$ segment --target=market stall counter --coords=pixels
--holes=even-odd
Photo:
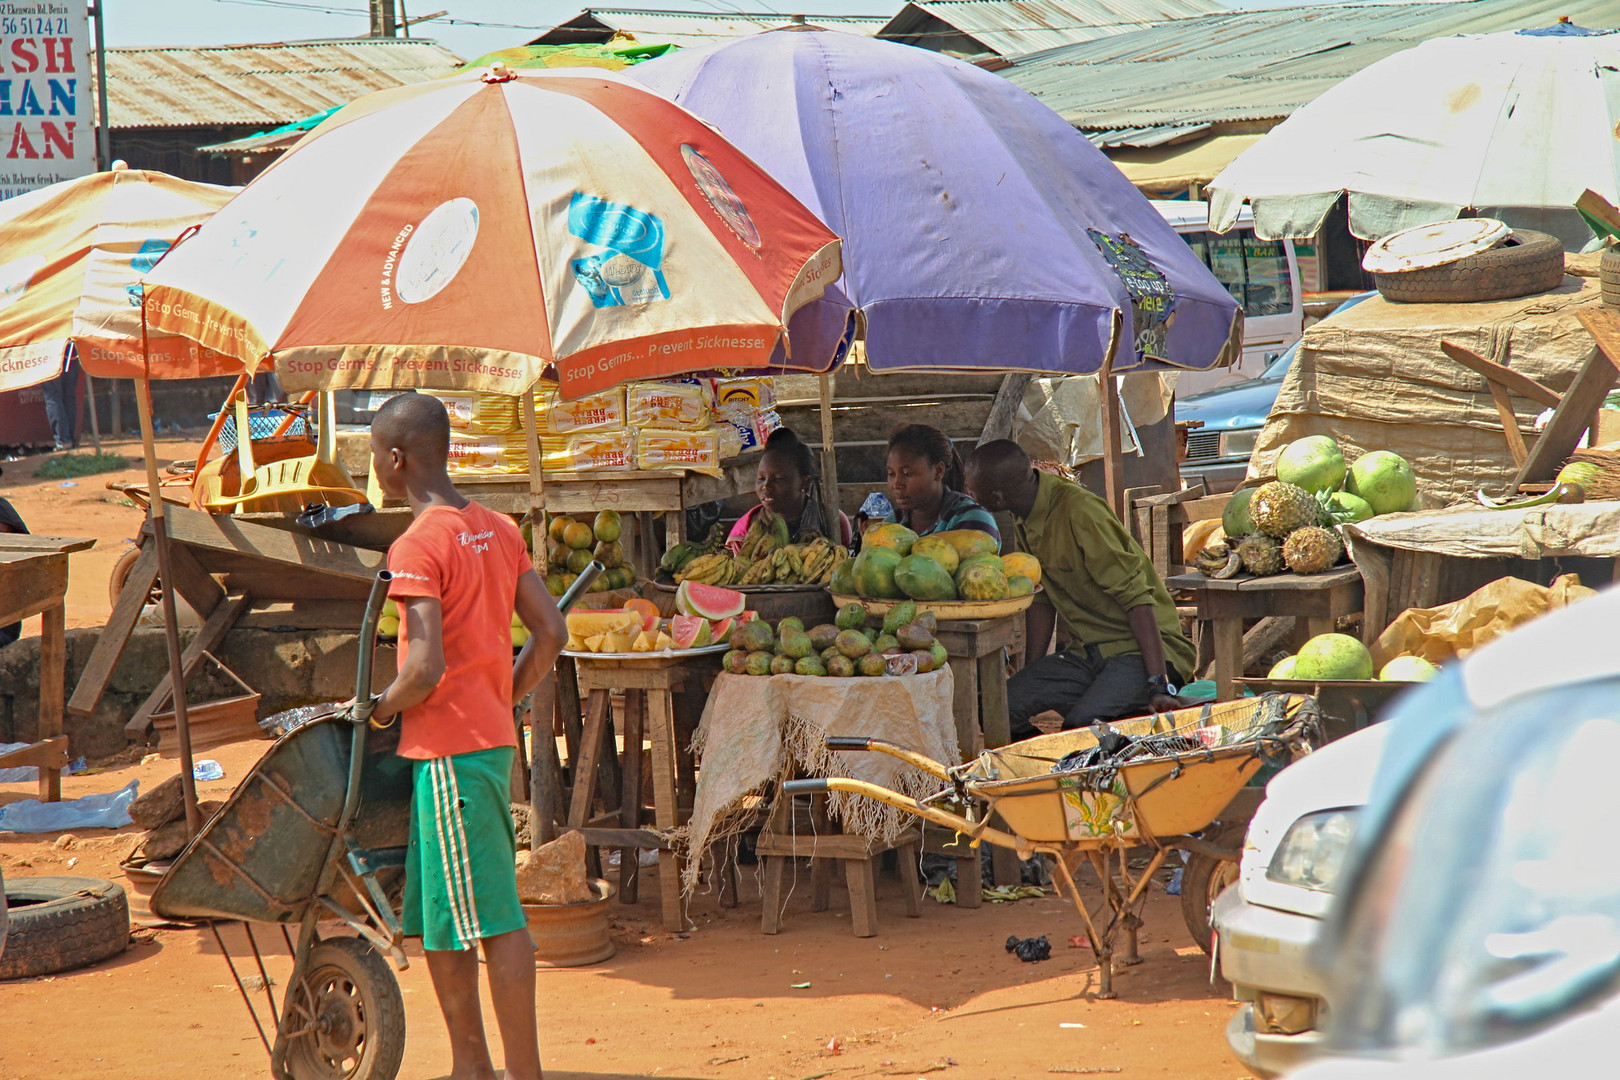
[[[862,736],[886,739],[939,761],[960,760],[952,708],[955,681],[950,666],[926,673],[847,678],[785,674],[763,676],[724,674],[717,677],[695,739],[702,765],[689,835],[690,851],[697,852],[747,826],[749,799],[783,776],[855,776],[920,796],[937,787],[926,774],[889,756],[828,750],[827,736]],[[914,862],[921,836],[906,815],[891,807],[835,793],[824,805],[829,818],[842,832],[808,835],[790,800],[777,794],[769,823],[755,845],[765,871],[763,931],[774,934],[780,930],[784,876],[798,856],[813,859],[813,894],[817,911],[826,908],[833,860],[843,860],[852,903],[852,928],[858,937],[877,933],[872,856],[892,848],[899,850],[908,915],[919,915],[919,884],[905,875]],[[689,892],[697,886],[696,863],[688,868],[685,884]]]

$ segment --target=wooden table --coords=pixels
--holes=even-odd
[[[576,761],[571,762],[573,777],[567,827],[583,831],[588,845],[620,850],[620,902],[636,903],[639,850],[658,849],[662,918],[667,931],[678,933],[688,929],[682,894],[681,872],[685,854],[668,843],[667,832],[681,825],[689,811],[694,780],[689,729],[681,738],[685,725],[677,722],[676,695],[683,690],[705,691],[719,669],[719,656],[715,655],[682,660],[655,661],[576,658],[579,692],[586,698],[585,719]],[[649,741],[655,831],[642,829],[642,747]],[[609,728],[615,726],[610,694],[616,690],[624,691],[623,728],[618,733],[623,748],[616,768],[603,769],[604,760],[611,761],[615,744]],[[595,817],[592,812],[599,787],[604,787],[605,812]],[[534,738],[550,735],[542,723]]]
[[[66,664],[65,627],[65,598],[68,581],[68,554],[94,547],[94,538],[51,537],[9,533],[0,535],[0,625],[7,625],[39,613],[42,617],[37,739],[31,745],[0,755],[0,768],[34,765],[39,769],[39,798],[54,802],[61,798],[60,776],[69,761],[67,736],[62,733]]]
[[[1218,700],[1228,700],[1240,693],[1236,680],[1242,676],[1243,622],[1273,616],[1303,618],[1311,635],[1333,632],[1337,618],[1362,611],[1364,589],[1360,571],[1353,565],[1340,566],[1320,574],[1304,575],[1290,573],[1260,577],[1244,576],[1225,580],[1215,579],[1196,572],[1170,577],[1165,583],[1170,590],[1192,593],[1197,607],[1197,617],[1212,624]]]

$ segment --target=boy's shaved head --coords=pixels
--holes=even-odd
[[[404,450],[407,459],[428,467],[443,468],[448,458],[450,426],[446,408],[438,398],[425,394],[406,392],[390,397],[376,412],[371,427],[374,448],[385,452],[396,449]]]
[[[1032,468],[1031,459],[1026,451],[1013,440],[1003,439],[985,443],[973,451],[966,463],[966,471],[976,473],[987,479],[1002,481],[1019,479]]]

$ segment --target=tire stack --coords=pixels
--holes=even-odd
[[[1603,302],[1609,306],[1620,307],[1620,246],[1610,246],[1603,249],[1600,265],[1600,280]]]
[[[1561,285],[1564,275],[1564,254],[1560,240],[1547,234],[1517,229],[1495,248],[1437,266],[1398,272],[1373,273],[1376,288],[1386,300],[1409,303],[1463,303],[1510,299],[1549,291]],[[1612,263],[1614,298],[1610,299],[1610,255],[1604,254],[1604,299],[1620,305],[1620,255]]]

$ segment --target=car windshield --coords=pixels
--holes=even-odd
[[[1620,990],[1620,861],[1612,855],[1614,828],[1620,817],[1620,787],[1613,774],[1620,757],[1620,679],[1584,683],[1507,702],[1457,734],[1427,767],[1390,823],[1351,902],[1337,970],[1342,986],[1332,1039],[1343,1050],[1362,1054],[1444,1057],[1524,1038]]]
[[[1287,250],[1283,241],[1258,239],[1250,228],[1242,228],[1223,235],[1210,232],[1195,232],[1183,234],[1186,241],[1233,297],[1242,304],[1247,318],[1287,314],[1292,310],[1294,302],[1292,282],[1288,267]]]

